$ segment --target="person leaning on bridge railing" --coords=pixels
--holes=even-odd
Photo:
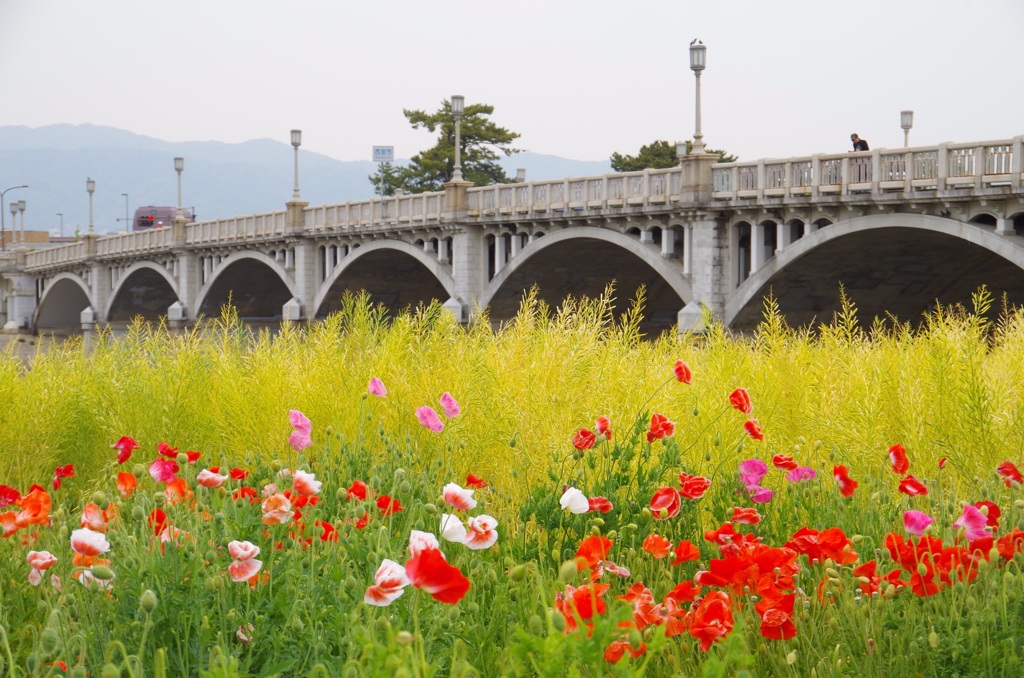
[[[853,151],[869,151],[869,146],[866,140],[860,139],[857,133],[851,133],[851,140],[853,143]]]

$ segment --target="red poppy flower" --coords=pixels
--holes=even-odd
[[[679,513],[681,506],[681,502],[679,492],[672,487],[659,487],[654,494],[650,502],[650,508],[655,519],[662,520],[674,517]]]
[[[784,546],[807,556],[809,563],[822,562],[830,558],[841,566],[856,562],[858,557],[856,552],[852,549],[850,540],[840,528],[834,527],[820,531],[807,527],[803,527],[795,533],[791,539]]]
[[[729,522],[736,524],[757,525],[761,520],[761,516],[756,509],[744,507],[733,507],[733,515]]]
[[[395,513],[406,510],[404,508],[397,499],[393,499],[385,494],[377,498],[376,504],[384,516],[389,516]]]
[[[194,494],[187,486],[185,479],[183,477],[179,477],[174,480],[166,484],[164,494],[168,502],[173,505],[192,498]]]
[[[711,480],[705,477],[697,476],[685,473],[680,473],[681,496],[691,500],[701,499],[711,484]]]
[[[33,489],[26,496],[21,499],[21,511],[17,514],[15,522],[20,529],[34,524],[43,525],[50,525],[50,511],[52,507],[52,499],[46,491],[33,484]]]
[[[996,547],[1001,557],[1007,560],[1012,559],[1016,553],[1024,550],[1024,532],[1015,527],[1012,531],[1001,537],[996,541]]]
[[[20,529],[17,523],[17,519],[18,513],[14,511],[10,511],[0,514],[0,530],[2,530],[2,534],[0,534],[3,538],[7,538],[16,533]]]
[[[695,561],[700,559],[700,553],[696,546],[687,540],[682,540],[677,545],[674,551],[675,555],[674,560],[670,563],[673,567],[680,565],[684,562]]]
[[[372,518],[368,512],[364,512],[364,515],[358,519],[355,523],[355,527],[360,530],[365,529],[368,525],[371,522]]]
[[[586,538],[581,541],[575,557],[581,569],[586,568],[594,569],[603,561],[607,559],[614,542],[610,539],[601,535],[593,535]]]
[[[779,469],[789,471],[796,470],[799,466],[792,456],[779,454],[773,456],[772,462],[774,466]]]
[[[734,527],[732,523],[726,522],[721,525],[718,529],[704,532],[704,540],[720,544],[727,544],[733,541],[733,537],[737,535]]]
[[[749,417],[752,413],[753,409],[750,397],[745,388],[737,388],[730,394],[729,399],[732,406]]]
[[[407,577],[414,586],[427,592],[435,599],[443,603],[454,604],[463,598],[470,587],[470,582],[457,567],[450,565],[439,550],[432,548],[427,548],[422,550],[405,564],[405,569]]]
[[[200,457],[202,452],[197,451],[190,450],[186,451],[187,463],[194,464]]]
[[[167,514],[161,509],[157,508],[150,513],[147,519],[147,523],[153,532],[154,535],[159,535],[164,529],[168,523]]]
[[[334,525],[327,521],[317,520],[313,523],[322,529],[323,531],[319,539],[324,542],[329,541],[338,542],[338,534]]]
[[[652,415],[651,422],[647,435],[647,441],[651,444],[654,440],[674,436],[675,425],[662,414],[656,413]]]
[[[171,447],[167,442],[159,442],[157,448],[158,454],[165,457],[176,460],[178,452],[178,448]]]
[[[466,478],[466,485],[471,488],[478,489],[482,489],[488,486],[487,482],[480,477],[473,474],[469,473]]]
[[[576,432],[573,439],[573,444],[576,449],[582,451],[592,448],[596,442],[596,437],[594,433],[587,429],[583,428]]]
[[[149,472],[154,481],[167,483],[173,481],[179,469],[178,464],[174,461],[158,458],[151,463],[149,467]]]
[[[797,629],[792,619],[795,594],[791,593],[777,597],[767,597],[758,602],[755,607],[762,619],[760,630],[764,638],[778,640],[785,640],[797,636]]]
[[[689,366],[685,362],[680,359],[674,364],[673,371],[677,380],[682,383],[690,384],[692,379],[692,372]]]
[[[588,502],[589,508],[588,512],[592,512],[609,513],[613,508],[613,504],[606,497],[589,497]]]
[[[7,507],[5,506],[16,504],[21,499],[21,495],[15,488],[5,485],[0,485],[0,509]]]
[[[974,506],[986,514],[987,522],[987,526],[998,529],[999,521],[1001,514],[999,507],[994,503],[986,500],[975,502]]]
[[[72,477],[75,475],[74,468],[74,464],[68,464],[68,465],[54,468],[53,489],[56,490],[61,487],[63,478]]]
[[[604,415],[601,415],[597,417],[595,424],[595,429],[597,434],[604,435],[606,439],[611,440],[613,436],[612,430],[610,428],[610,418]]]
[[[712,644],[724,638],[732,630],[734,622],[731,610],[731,602],[727,593],[720,591],[712,591],[703,598],[697,609],[690,613],[690,623],[688,631],[691,636],[699,640],[701,651],[708,652]]]
[[[562,614],[566,621],[566,634],[578,629],[578,618],[586,622],[595,616],[603,614],[607,609],[603,596],[611,586],[598,583],[577,588],[568,585],[563,592],[556,593],[554,608]]]
[[[347,491],[347,499],[366,500],[368,493],[368,487],[365,482],[356,479]]]
[[[130,458],[133,451],[139,447],[134,438],[127,436],[122,436],[113,446],[113,448],[118,450],[117,457],[117,463],[122,464]]]
[[[906,452],[902,444],[897,443],[889,448],[888,453],[892,466],[894,472],[900,475],[904,475],[908,472],[910,465]]]
[[[997,470],[998,474],[1005,478],[1005,483],[1008,488],[1011,487],[1011,482],[1015,482],[1019,485],[1024,484],[1024,477],[1014,464],[1009,461],[1005,461],[998,466]]]
[[[241,487],[233,493],[232,496],[234,500],[243,499],[248,499],[252,503],[259,501],[259,496],[256,490],[250,487]]]
[[[618,640],[612,642],[605,651],[603,657],[608,663],[617,663],[622,659],[627,651],[633,659],[643,655],[647,652],[647,645],[641,640],[639,647],[633,648],[631,644],[628,640]]]
[[[849,477],[846,465],[838,465],[833,467],[833,475],[839,486],[840,494],[844,497],[848,498],[852,496],[858,486],[858,482]]]
[[[666,538],[656,534],[650,534],[645,539],[642,545],[642,549],[646,552],[650,554],[655,558],[659,559],[667,557],[671,551],[671,542]]]
[[[928,491],[927,487],[911,475],[906,475],[899,484],[899,491],[909,496],[927,495]]]
[[[943,457],[938,460],[938,468],[941,470],[946,464],[948,460],[946,457]]]
[[[761,428],[757,419],[749,419],[743,424],[745,432],[753,439],[759,441],[764,441],[765,438]]]
[[[236,467],[231,469],[229,473],[230,477],[236,480],[243,481],[250,475],[250,471],[244,470]]]
[[[863,594],[869,596],[880,590],[881,577],[877,575],[877,564],[875,560],[871,560],[855,568],[851,572],[858,582],[858,585]]]

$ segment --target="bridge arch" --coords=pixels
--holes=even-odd
[[[736,329],[752,329],[761,318],[761,300],[771,289],[789,323],[795,325],[829,321],[838,307],[840,283],[857,305],[863,322],[890,312],[903,321],[914,321],[937,300],[944,304],[969,302],[970,295],[983,283],[997,293],[1006,292],[1014,303],[1024,303],[1023,245],[978,225],[931,215],[896,213],[855,217],[809,233],[779,253],[738,286],[725,305],[725,323]],[[1005,289],[995,289],[993,280],[1008,281]]]
[[[197,318],[202,315],[211,316],[219,314],[221,307],[231,301],[241,318],[254,319],[279,320],[282,315],[282,308],[291,298],[297,298],[296,285],[288,272],[278,261],[264,253],[256,251],[243,251],[234,253],[222,260],[197,295],[195,314]],[[274,275],[267,275],[268,268]]]
[[[511,319],[517,311],[523,294],[536,282],[542,299],[556,307],[566,295],[597,297],[614,279],[621,309],[642,283],[647,289],[647,299],[645,329],[652,332],[670,328],[675,324],[678,311],[693,297],[692,288],[683,273],[683,267],[679,259],[662,257],[659,247],[641,243],[633,236],[604,228],[585,226],[552,232],[543,238],[534,240],[509,261],[490,282],[480,300],[480,307],[488,306],[491,320],[502,321]],[[623,251],[632,256],[623,262],[620,256]]]
[[[148,320],[154,320],[166,314],[168,306],[179,300],[178,282],[163,266],[151,261],[141,261],[135,263],[123,272],[111,293],[107,306],[102,317],[108,322],[128,321],[139,314]],[[133,295],[133,299],[128,299],[129,294]]]
[[[369,293],[371,302],[383,304],[393,313],[410,306],[436,298],[443,303],[453,296],[456,285],[453,276],[447,267],[420,247],[398,240],[369,242],[353,249],[339,263],[319,288],[313,301],[310,317],[324,317],[339,308],[342,290],[364,290]],[[367,285],[360,284],[360,279],[366,279]]]
[[[82,277],[72,273],[63,272],[48,280],[45,290],[40,298],[33,316],[32,326],[37,330],[54,330],[72,332],[81,331],[81,311],[93,306],[91,289]]]

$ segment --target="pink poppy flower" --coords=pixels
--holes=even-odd
[[[110,546],[104,534],[87,528],[80,528],[71,533],[71,545],[74,551],[84,556],[97,556],[110,550]]]
[[[279,493],[274,493],[263,501],[261,507],[263,514],[262,521],[264,525],[271,525],[282,524],[290,521],[293,516],[293,510],[292,505],[288,498],[283,494]]]
[[[764,461],[754,458],[743,461],[739,465],[738,470],[740,474],[740,480],[745,485],[758,485],[768,471],[768,466]]]
[[[441,537],[448,541],[453,542],[462,543],[467,535],[467,529],[459,517],[453,514],[442,514],[440,526]]]
[[[578,514],[588,513],[589,509],[589,503],[588,499],[580,490],[571,487],[567,487],[560,499],[560,505],[563,510],[569,510],[571,513]]]
[[[459,404],[449,392],[442,393],[440,400],[440,404],[446,417],[450,419],[459,415],[461,411]]]
[[[375,574],[375,584],[367,588],[364,597],[364,602],[370,605],[379,606],[386,606],[403,595],[405,587],[411,583],[404,567],[397,563],[385,558]]]
[[[440,433],[444,428],[444,424],[440,419],[436,411],[432,408],[428,406],[422,406],[416,409],[415,414],[421,425],[436,433]]]
[[[909,496],[926,495],[928,494],[927,487],[911,475],[906,475],[899,484],[898,488],[900,492]]]
[[[235,560],[229,566],[228,570],[230,578],[235,582],[244,582],[249,580],[256,575],[261,570],[263,563],[259,560],[254,558],[250,558],[245,560]]]
[[[369,382],[368,387],[368,392],[376,397],[385,397],[387,394],[387,389],[381,380],[376,377],[372,377]]]
[[[322,481],[316,480],[315,474],[306,472],[301,470],[296,470],[293,475],[293,491],[298,493],[303,496],[308,497],[317,495],[321,491]]]
[[[909,510],[904,512],[904,528],[907,533],[916,536],[922,536],[927,529],[936,519],[923,512],[915,510]]]
[[[748,419],[744,424],[744,429],[751,438],[758,441],[764,441],[765,437],[757,419]]]
[[[427,548],[439,549],[440,545],[437,538],[434,534],[413,529],[415,530],[411,530],[408,548],[410,557],[415,557],[418,553]]]
[[[241,561],[248,560],[260,554],[260,547],[248,541],[231,541],[228,545],[228,550],[230,555],[234,560]]]
[[[139,447],[134,438],[127,436],[122,436],[113,446],[113,448],[118,450],[117,457],[117,463],[122,464],[130,458],[133,451]]]
[[[473,498],[474,490],[466,489],[455,483],[447,483],[443,489],[443,498],[446,503],[458,510],[465,511],[471,510],[477,506],[477,501]]]
[[[168,483],[174,481],[179,468],[178,464],[174,461],[158,458],[149,465],[149,473],[156,482]]]
[[[496,519],[486,514],[482,514],[468,518],[468,530],[463,542],[467,547],[473,550],[480,550],[489,548],[497,542],[498,534],[495,528],[498,523]]]
[[[290,422],[293,428],[293,432],[289,438],[289,444],[297,451],[301,451],[312,444],[311,437],[311,422],[303,413],[297,410],[289,410],[289,416]]]
[[[735,389],[730,395],[729,398],[731,406],[748,416],[752,415],[752,403],[749,394],[743,387]]]
[[[991,536],[986,528],[988,520],[986,515],[973,505],[969,504],[964,506],[963,512],[961,516],[954,524],[955,527],[959,527],[965,529],[965,536],[968,541],[972,541]]]
[[[689,366],[685,362],[680,359],[674,364],[673,371],[676,378],[680,383],[690,384],[692,379],[692,372]]]
[[[756,484],[752,485],[748,485],[746,488],[751,494],[751,501],[755,503],[762,504],[770,502],[775,491]]]
[[[38,586],[42,580],[42,573],[57,562],[57,557],[47,551],[29,551],[26,559],[28,563],[32,568],[28,576],[29,583],[33,586]]]
[[[220,488],[230,476],[220,474],[212,471],[209,469],[203,469],[196,477],[197,484],[211,489]]]
[[[798,468],[786,474],[787,480],[791,482],[799,482],[812,479],[816,477],[816,472],[814,469],[807,467],[798,467]]]
[[[595,430],[598,435],[604,435],[607,440],[611,440],[613,436],[610,426],[610,420],[608,416],[604,415],[601,415],[597,417],[595,424]]]

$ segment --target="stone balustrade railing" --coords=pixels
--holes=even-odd
[[[960,144],[948,143],[935,146],[820,155],[775,160],[771,159],[714,165],[712,172],[713,199],[722,200],[800,196],[847,195],[862,193],[907,192],[922,190],[942,190],[966,187],[980,189],[996,185],[1009,185],[1019,190],[1022,183],[1022,157],[1024,153],[1024,136],[1013,139]]]
[[[1018,192],[1024,184],[1024,135],[1014,139],[849,153],[716,164],[712,168],[713,199],[722,201],[751,198],[806,197],[969,188],[977,190],[1006,184]],[[503,215],[535,215],[541,219],[552,214],[595,209],[668,205],[682,192],[683,169],[675,168],[468,188],[468,218],[477,219]],[[440,224],[445,208],[445,192],[430,192],[310,207],[303,209],[304,231],[310,234],[352,233],[388,227],[411,228]],[[273,212],[187,224],[186,246],[206,246],[280,237],[286,233],[286,211]],[[170,249],[172,245],[170,228],[102,236],[95,241],[95,255],[110,257]],[[67,245],[37,249],[26,254],[26,270],[33,271],[79,262],[90,254],[84,241]]]

